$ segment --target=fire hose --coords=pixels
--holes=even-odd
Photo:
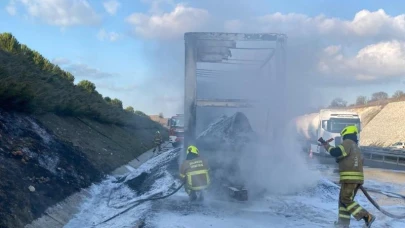
[[[392,218],[399,219],[405,219],[405,214],[400,215],[396,215],[389,212],[388,212],[379,206],[375,201],[368,193],[366,189],[362,186],[360,186],[360,190],[361,189],[363,193],[370,202],[381,212],[385,215]],[[402,195],[401,197],[405,199],[404,195],[403,197]],[[397,193],[396,195],[398,195]]]
[[[184,185],[184,181],[181,185],[172,192],[166,195],[158,197],[151,196],[151,197],[144,199],[137,200],[126,205],[127,206],[133,204],[133,205],[117,214],[93,226],[94,227],[112,220],[113,219],[129,211],[139,205],[147,201],[153,201],[162,199],[167,198],[179,191]],[[118,207],[118,208],[122,208],[123,206],[122,207]],[[110,194],[111,196],[111,193]]]
[[[393,197],[389,195],[394,195],[399,198],[405,199],[405,196],[403,195],[391,192],[388,192],[375,189],[370,189],[365,187],[361,185],[359,188],[361,188],[360,189],[369,201],[369,202],[373,204],[373,206],[386,216],[397,219],[405,219],[405,214],[400,215],[396,215],[389,212],[380,207],[376,201],[370,196],[368,192],[380,193],[389,197]],[[337,182],[333,182],[337,185],[339,185],[339,183]]]
[[[137,200],[128,204],[124,206],[117,207],[111,206],[109,204],[110,199],[109,199],[108,204],[109,207],[116,208],[120,208],[133,204],[133,205],[117,214],[95,225],[93,225],[93,227],[107,222],[129,211],[139,205],[147,201],[153,201],[162,199],[167,198],[179,191],[184,185],[184,181],[179,187],[169,194],[159,197],[151,197],[144,199]],[[392,218],[399,219],[403,219],[405,218],[405,214],[400,215],[396,215],[389,212],[388,212],[379,206],[377,202],[369,195],[367,190],[362,186],[360,186],[360,188],[366,197],[376,208],[377,209],[385,215]],[[395,193],[389,193],[398,197],[405,199],[405,196]],[[383,194],[385,194],[381,191],[377,190],[369,189],[370,192],[375,192]],[[109,198],[110,198],[111,194],[111,191],[110,194]]]
[[[159,197],[153,197],[158,194],[160,193],[155,194],[148,198],[144,199],[137,200],[129,203],[125,205],[119,206],[114,206],[110,205],[111,198],[112,192],[120,188],[125,183],[122,183],[118,186],[111,190],[108,197],[107,205],[109,208],[113,208],[117,209],[125,207],[129,205],[133,204],[132,206],[109,218],[97,224],[94,224],[93,227],[107,222],[125,213],[139,205],[147,201],[153,201],[163,199],[169,197],[177,192],[184,186],[184,182],[182,182],[178,188],[177,188],[172,192],[170,194]]]
[[[139,205],[147,201],[153,201],[162,199],[167,198],[179,191],[184,185],[184,181],[179,187],[169,194],[159,197],[154,197],[154,195],[148,198],[134,201],[126,205],[118,207],[116,207],[109,205],[110,200],[112,192],[111,190],[108,201],[108,206],[114,208],[120,208],[133,204],[133,205],[117,214],[95,225],[93,225],[93,227],[107,222],[129,211]],[[381,212],[385,215],[392,218],[399,219],[405,219],[405,214],[400,215],[396,215],[389,212],[388,212],[379,206],[377,202],[370,196],[365,188],[362,185],[359,187],[368,200]],[[321,138],[317,141],[320,141],[322,143],[330,142],[334,139],[330,139],[326,141]],[[395,195],[404,199],[405,199],[405,196],[399,194],[393,193]],[[378,191],[369,189],[371,190],[370,191],[378,192],[384,194],[382,191]],[[121,187],[121,185],[116,188],[112,190],[114,190],[120,187]]]
[[[405,214],[397,215],[391,213],[387,211],[380,207],[376,201],[369,195],[367,190],[361,185],[360,184],[360,189],[369,201],[369,202],[373,204],[373,206],[377,209],[382,213],[387,216],[391,218],[400,219],[405,219]],[[326,141],[325,141],[322,137],[317,140],[322,144],[317,144],[320,146],[324,145],[326,143],[333,141],[333,138],[330,139]],[[405,196],[395,193],[390,193],[392,194],[402,198],[405,199]],[[368,189],[374,192],[385,194],[381,191]]]

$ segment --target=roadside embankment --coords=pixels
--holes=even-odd
[[[38,115],[30,115],[0,110],[0,228],[20,228],[42,215],[46,209],[58,203],[77,192],[100,180],[108,173],[134,159],[152,147],[154,134],[157,129],[153,128],[139,128],[118,126],[113,124],[104,124],[85,118],[63,117],[52,114]]]
[[[371,121],[366,124],[361,133],[361,141],[362,145],[367,146],[389,146],[394,143],[400,141],[405,141],[405,129],[401,124],[405,118],[405,101],[395,102],[389,103],[379,111]]]

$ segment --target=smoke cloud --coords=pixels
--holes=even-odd
[[[150,64],[150,80],[145,82],[148,92],[155,101],[151,106],[158,107],[169,116],[183,111],[184,72],[184,32],[195,31],[224,32],[269,32],[284,33],[288,35],[288,72],[296,72],[296,77],[289,77],[289,82],[298,85],[294,88],[301,90],[300,94],[308,97],[311,92],[317,94],[303,103],[296,103],[295,109],[301,109],[305,106],[317,107],[334,98],[329,98],[327,92],[332,90],[337,92],[341,87],[353,86],[365,86],[382,82],[397,83],[402,79],[405,72],[402,66],[405,59],[403,15],[389,15],[382,9],[374,11],[361,10],[354,14],[352,19],[341,19],[320,14],[315,16],[310,16],[300,13],[281,13],[268,10],[268,1],[257,0],[253,5],[251,1],[200,1],[192,0],[185,4],[179,1],[171,0],[147,0],[143,1],[151,9],[146,13],[134,12],[128,16],[126,21],[131,28],[133,37],[149,40],[145,44],[143,53]],[[178,99],[166,106],[165,102]],[[154,93],[150,91],[160,91]]]
[[[221,68],[238,68],[235,72],[217,75],[213,78],[203,78],[198,81],[197,97],[207,99],[219,98],[226,99],[234,98],[239,99],[249,99],[258,102],[253,108],[243,109],[217,108],[200,108],[197,113],[199,123],[204,122],[200,128],[206,127],[207,119],[212,119],[224,113],[229,115],[239,111],[245,114],[257,135],[256,140],[245,147],[240,151],[233,151],[220,145],[215,145],[219,148],[215,156],[217,164],[227,167],[235,166],[240,170],[227,178],[236,183],[244,183],[252,195],[258,194],[264,190],[271,193],[281,194],[294,193],[315,184],[320,177],[318,173],[310,170],[305,159],[306,154],[302,152],[301,145],[296,140],[296,133],[294,128],[290,128],[290,122],[295,116],[303,114],[310,110],[314,95],[311,88],[316,78],[311,76],[308,66],[315,64],[314,58],[306,58],[305,55],[311,55],[311,42],[289,40],[285,50],[286,58],[286,73],[282,79],[275,69],[284,67],[277,64],[276,59],[282,56],[276,54],[268,64],[260,69],[256,67],[228,66]],[[251,51],[236,51],[231,55],[235,58],[255,59],[253,60],[263,59],[268,53],[255,53]],[[212,69],[217,66],[206,64],[199,66],[204,69]],[[275,42],[269,42],[266,47],[274,47]],[[251,47],[255,47],[255,42],[251,42]]]
[[[260,142],[244,150],[236,165],[240,168],[242,177],[250,189],[265,189],[271,192],[295,192],[320,178],[308,169],[300,144],[295,140],[295,129],[291,130],[288,123],[296,116],[312,112],[314,107],[319,107],[328,94],[319,92],[326,89],[377,83],[389,80],[398,81],[404,74],[402,66],[405,59],[403,15],[390,16],[382,10],[373,11],[361,10],[350,20],[328,17],[324,15],[312,16],[296,13],[285,14],[265,12],[258,6],[266,4],[265,1],[245,2],[206,0],[208,1],[190,1],[190,4],[180,4],[174,1],[158,1],[160,4],[154,4],[150,14],[136,14],[127,20],[135,26],[133,35],[137,37],[146,37],[154,41],[154,45],[145,48],[145,56],[153,62],[149,90],[160,91],[170,91],[170,95],[160,92],[152,95],[156,101],[153,105],[165,107],[165,100],[159,98],[167,96],[178,98],[177,103],[166,108],[162,112],[183,113],[184,71],[184,47],[183,34],[190,31],[229,32],[266,32],[285,33],[288,37],[286,48],[286,75],[284,84],[276,82],[275,64],[273,60],[265,70],[241,69],[237,68],[233,73],[217,75],[213,78],[199,78],[198,83],[197,98],[226,98],[254,99],[259,101],[260,106],[250,109],[221,109],[197,108],[198,132],[204,130],[211,121],[223,114],[232,114],[238,111],[245,113],[254,129],[258,133]],[[260,59],[261,55],[244,52],[237,57],[242,58],[253,58]],[[232,157],[232,152],[222,151],[225,158]],[[214,69],[214,67],[201,64],[199,68]]]

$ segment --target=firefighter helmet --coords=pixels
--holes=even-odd
[[[358,134],[358,130],[356,126],[354,125],[350,125],[352,126],[347,126],[342,130],[340,134],[341,134],[342,137],[348,134]]]
[[[187,150],[187,155],[189,153],[193,153],[197,155],[199,154],[199,151],[197,147],[192,145],[190,146],[189,146]]]

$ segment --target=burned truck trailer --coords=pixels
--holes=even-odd
[[[276,86],[282,86],[285,82],[285,47],[287,38],[285,34],[265,33],[254,33],[250,34],[240,33],[219,33],[192,32],[184,34],[185,44],[185,59],[184,124],[184,147],[193,144],[198,144],[197,135],[206,129],[209,122],[225,113],[232,115],[238,112],[243,112],[250,120],[254,119],[252,126],[262,135],[274,136],[273,132],[281,128],[278,122],[274,121],[274,112],[270,112],[271,99],[278,99],[284,94],[273,94]],[[238,196],[240,189],[233,186],[226,186],[231,195]],[[247,114],[252,109],[260,110],[260,117]],[[283,107],[277,108],[283,113]],[[204,157],[204,148],[200,148]],[[203,125],[198,130],[197,125]],[[207,122],[207,115],[211,118]],[[262,101],[265,96],[266,103]]]

